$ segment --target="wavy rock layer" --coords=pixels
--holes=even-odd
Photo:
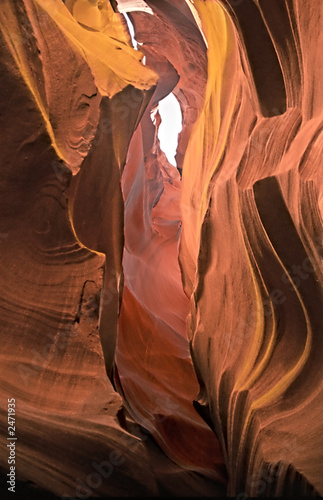
[[[1,314],[1,435],[7,437],[7,398],[17,398],[17,477],[60,495],[87,496],[221,496],[311,496],[322,494],[322,336],[322,175],[319,168],[322,151],[322,55],[320,49],[323,7],[306,5],[301,1],[229,0],[93,2],[81,0],[25,0],[18,4],[3,0],[0,15],[0,82],[2,138],[0,191]],[[184,120],[176,157],[178,169],[169,164],[158,142],[158,102],[172,91],[179,100]],[[130,13],[140,51],[133,50],[125,21],[118,10]],[[1,469],[7,471],[6,439],[1,439]]]
[[[322,301],[322,215],[320,208],[322,193],[322,175],[319,168],[322,145],[321,85],[316,80],[321,56],[315,48],[316,20],[302,2],[276,2],[242,2],[238,7],[234,1],[228,14],[213,3],[195,3],[200,13],[204,33],[214,33],[212,19],[216,9],[223,20],[230,53],[221,72],[221,86],[215,80],[206,96],[204,108],[187,149],[183,169],[183,227],[180,256],[187,293],[192,297],[189,332],[192,354],[201,386],[198,400],[204,412],[208,413],[221,444],[229,477],[228,494],[244,492],[251,496],[310,495],[323,491],[320,471],[322,460],[321,422],[318,416],[322,403],[322,374],[319,360],[322,354],[322,317],[320,312]],[[209,81],[218,58],[213,60],[209,46]],[[316,15],[322,15],[320,7]]]
[[[215,483],[183,469],[167,458],[147,434],[123,416],[122,401],[109,382],[105,370],[111,371],[118,318],[123,240],[123,203],[120,180],[129,141],[150,95],[126,84],[124,91],[111,98],[100,95],[89,67],[47,13],[38,11],[38,4],[30,2],[15,7],[8,2],[3,5],[1,49],[1,115],[3,135],[1,154],[2,177],[1,182],[1,275],[2,285],[1,308],[1,331],[3,346],[1,354],[1,436],[1,468],[7,472],[7,398],[15,397],[17,416],[17,480],[25,480],[57,494],[83,498],[92,495],[150,496],[175,495],[178,490],[187,496],[222,494],[223,490]],[[59,73],[61,53],[68,60],[64,73]],[[124,108],[129,99],[133,105],[125,115]],[[82,163],[81,173],[72,179],[70,170],[76,173]],[[207,427],[196,414],[203,428]],[[5,490],[7,477],[3,476]]]

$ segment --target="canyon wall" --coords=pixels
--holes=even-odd
[[[16,3],[2,0],[0,13],[1,159],[0,280],[1,334],[1,470],[7,474],[7,398],[17,399],[17,478],[61,496],[233,496],[237,498],[322,495],[322,305],[322,135],[322,5],[304,0],[151,0],[147,1],[25,0]],[[158,102],[172,91],[181,105],[183,127],[178,139],[176,166],[170,164],[160,145]],[[139,50],[134,50],[124,14],[132,21]]]

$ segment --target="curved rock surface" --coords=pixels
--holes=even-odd
[[[318,496],[323,494],[322,363],[322,219],[323,205],[321,164],[322,150],[322,6],[301,0],[193,0],[159,1],[25,0],[15,3],[3,0],[0,15],[1,177],[0,181],[1,325],[1,472],[7,474],[7,398],[16,398],[17,426],[17,478],[60,496],[231,496],[240,497]],[[157,103],[172,91],[180,103],[184,126],[178,137],[177,168],[169,163],[158,141],[159,113]],[[123,12],[133,24],[139,50],[134,49]]]

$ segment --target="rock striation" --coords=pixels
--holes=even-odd
[[[7,471],[7,398],[17,399],[17,479],[61,496],[143,496],[270,497],[323,495],[322,368],[323,245],[322,230],[323,199],[321,163],[322,151],[322,31],[323,5],[297,0],[136,0],[132,1],[82,0],[2,0],[0,12],[0,103],[1,143],[0,216],[1,343],[0,467],[4,478]],[[183,120],[176,156],[177,167],[170,164],[158,141],[159,101],[172,92],[180,103]],[[134,49],[124,12],[133,25],[139,50]]]

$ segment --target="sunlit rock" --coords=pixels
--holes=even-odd
[[[59,495],[83,498],[93,496],[219,496],[248,497],[315,496],[323,494],[322,387],[322,170],[322,7],[297,0],[285,1],[188,0],[164,1],[25,0],[18,2],[2,1],[0,14],[1,176],[0,182],[1,324],[1,471],[7,475],[7,399],[16,398],[17,424],[17,479]],[[157,104],[173,92],[181,107],[182,123],[174,165],[169,162],[158,135],[162,119]]]

